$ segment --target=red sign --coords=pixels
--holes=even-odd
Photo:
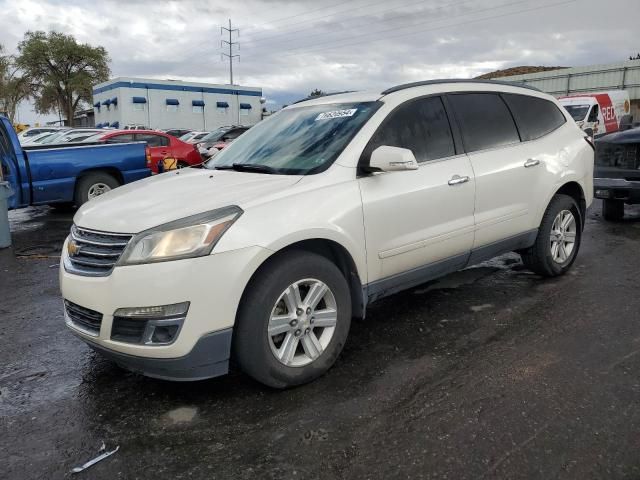
[[[605,125],[605,129],[607,133],[613,132],[618,130],[618,123],[614,107],[612,104],[610,96],[607,94],[596,94],[593,95],[596,99],[600,107],[600,112],[603,118]]]

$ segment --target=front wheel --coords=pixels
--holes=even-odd
[[[533,246],[521,253],[522,259],[526,267],[538,274],[549,277],[559,276],[569,270],[575,259],[580,246],[582,232],[580,211],[577,204],[573,198],[567,195],[558,194],[553,197],[546,210],[539,228],[537,237]]]
[[[321,255],[303,251],[292,251],[272,260],[262,268],[247,287],[240,306],[234,331],[233,353],[242,370],[260,382],[275,388],[283,388],[304,384],[324,374],[333,364],[342,350],[348,334],[351,318],[351,303],[349,287],[343,274],[334,264]]]

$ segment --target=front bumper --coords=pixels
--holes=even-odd
[[[594,197],[602,199],[621,200],[629,204],[636,204],[640,203],[640,181],[630,181],[620,178],[596,178],[594,180]]]
[[[92,277],[73,274],[66,271],[64,267],[67,246],[65,242],[59,276],[62,295],[66,301],[102,315],[100,322],[92,333],[66,318],[66,324],[74,333],[96,350],[127,368],[154,377],[188,380],[200,379],[225,373],[230,352],[231,334],[241,296],[252,275],[271,252],[261,247],[248,247],[197,258],[149,264],[116,267],[107,277]],[[177,338],[169,345],[149,345],[113,340],[112,333],[115,312],[120,308],[148,307],[189,301],[190,306]]]

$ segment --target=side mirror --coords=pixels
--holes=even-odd
[[[412,151],[404,148],[389,146],[380,146],[373,151],[370,158],[369,167],[370,171],[384,171],[382,172],[394,171],[417,170],[419,166]]]

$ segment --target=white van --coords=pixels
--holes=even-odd
[[[628,91],[618,90],[598,92],[560,97],[559,100],[562,106],[566,109],[576,122],[578,126],[590,136],[594,137],[630,128],[633,122],[633,118],[630,114],[630,99]]]
[[[363,318],[368,305],[380,298],[512,250],[520,253],[527,268],[549,278],[567,273],[578,254],[587,209],[593,198],[594,146],[553,97],[534,89],[497,82],[446,80],[402,85],[383,91],[338,94],[296,103],[259,123],[220,152],[204,169],[185,168],[126,185],[85,203],[76,214],[70,234],[63,247],[60,277],[67,326],[92,348],[133,371],[164,379],[196,380],[226,373],[232,357],[247,374],[272,387],[287,387],[311,381],[331,367],[346,342],[352,317]]]

